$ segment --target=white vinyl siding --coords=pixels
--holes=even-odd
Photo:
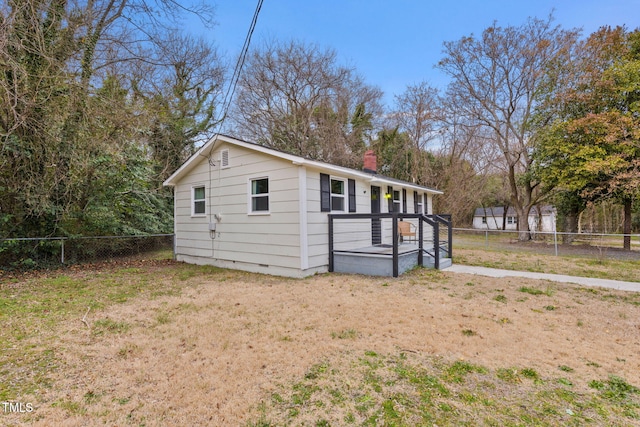
[[[327,212],[321,212],[320,170],[307,169],[307,233],[309,268],[319,268],[328,266],[328,219]],[[334,230],[334,242],[339,243],[351,239],[350,243],[355,247],[371,245],[370,219],[363,220],[349,220],[349,222],[341,223],[342,230]],[[356,213],[370,213],[371,202],[370,197],[370,182],[355,180]],[[348,179],[332,175],[329,180],[344,180],[344,211],[337,211],[334,213],[348,213]],[[339,223],[335,221],[334,225]]]
[[[212,154],[213,158],[222,158],[219,150],[227,150],[232,167],[225,168],[217,161],[211,167],[205,157],[175,186],[175,208],[176,256],[185,255],[202,258],[200,263],[251,263],[256,265],[298,270],[300,266],[300,256],[298,182],[298,172],[291,162],[234,145],[222,144]],[[211,176],[211,187],[207,195],[207,210],[211,206],[212,214],[219,214],[220,221],[216,223],[215,239],[210,237],[208,217],[191,218],[191,187],[208,181]],[[251,198],[251,179],[268,178],[268,194],[260,193],[259,198],[268,195],[268,207],[270,215],[248,215],[248,202]]]

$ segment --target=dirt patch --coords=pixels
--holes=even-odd
[[[51,386],[21,400],[33,403],[35,410],[28,414],[3,415],[5,421],[35,425],[245,425],[260,403],[281,384],[300,378],[313,366],[324,361],[338,361],[347,354],[408,352],[450,361],[463,360],[492,369],[514,367],[535,369],[541,376],[557,376],[560,367],[571,367],[571,379],[576,390],[587,389],[587,382],[614,374],[637,386],[640,382],[640,302],[636,294],[515,278],[498,279],[443,272],[419,270],[397,279],[329,274],[297,281],[228,271],[209,278],[193,277],[185,281],[180,295],[155,297],[141,295],[133,301],[88,314],[89,329],[80,320],[84,313],[58,331],[43,331],[42,340],[56,336],[55,354],[62,362],[51,375]]]

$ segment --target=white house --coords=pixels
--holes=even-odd
[[[340,213],[403,212],[432,214],[432,197],[440,191],[375,174],[375,159],[365,159],[365,170],[361,171],[307,159],[227,136],[217,135],[206,143],[172,175],[163,184],[174,188],[174,206],[175,257],[180,261],[286,276],[301,277],[328,271],[328,213]],[[369,245],[372,237],[367,237]]]
[[[473,220],[473,228],[477,229],[502,230],[504,221],[506,221],[504,228],[506,230],[517,230],[517,212],[510,206],[505,214],[504,207],[489,207],[487,208],[476,208]],[[542,206],[533,206],[530,211],[528,219],[529,227],[532,232],[554,232],[556,224],[556,211],[555,207],[548,205]]]

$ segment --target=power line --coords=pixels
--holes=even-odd
[[[241,51],[232,76],[230,82],[229,86],[224,98],[222,105],[222,116],[216,127],[220,130],[227,116],[240,75],[241,71],[246,59],[248,52],[251,40],[263,2],[263,0],[258,0],[258,2],[248,31]]]
[[[256,8],[242,48],[238,58],[237,62],[221,107],[222,115],[219,122],[217,123],[214,135],[220,131],[227,116],[239,78],[247,56],[251,40],[263,2],[263,0],[258,0]],[[212,147],[207,157],[209,168],[209,222],[212,223],[212,201],[213,197],[212,192],[212,169],[214,165],[212,157],[213,151]],[[212,254],[214,250],[215,233],[210,235],[212,242]]]

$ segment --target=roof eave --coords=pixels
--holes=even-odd
[[[211,138],[186,161],[170,176],[164,181],[162,185],[169,187],[174,187],[179,179],[190,170],[195,166],[196,160],[201,156],[209,158],[209,156],[203,153],[211,153],[218,139],[222,139],[220,135],[215,135]]]
[[[256,144],[250,143],[223,135],[215,135],[206,143],[178,169],[168,178],[163,182],[163,186],[175,186],[179,180],[197,164],[196,160],[201,156],[208,157],[213,150],[217,141],[222,141],[281,158],[299,166],[310,166],[321,170],[338,173],[345,176],[367,180],[372,183],[380,183],[392,185],[400,185],[404,187],[436,195],[443,194],[442,191],[436,190],[410,183],[387,179],[383,176],[353,169],[308,159],[298,156],[278,151]]]

